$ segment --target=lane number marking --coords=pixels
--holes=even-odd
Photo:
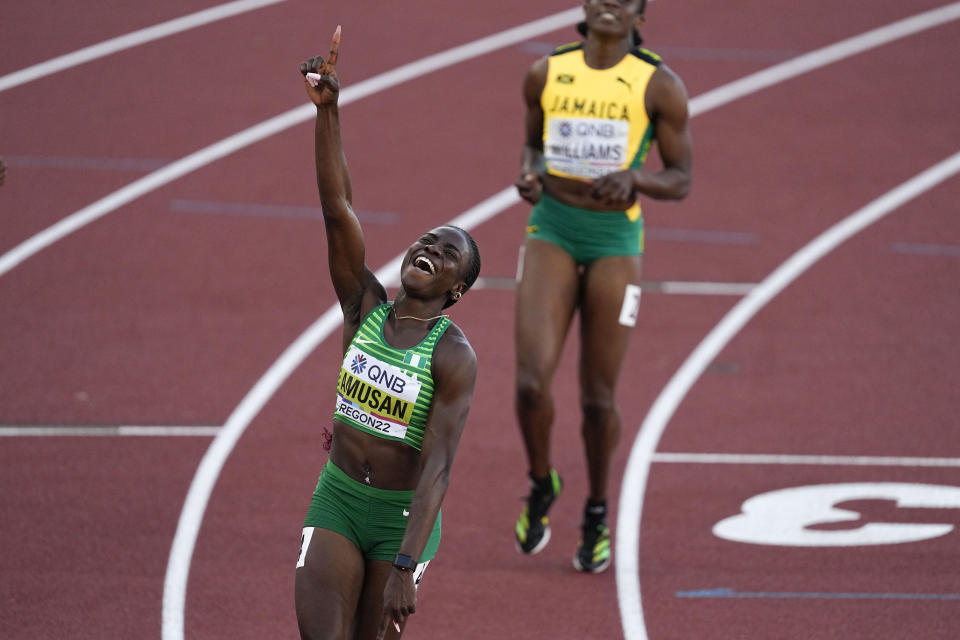
[[[953,524],[871,522],[859,528],[843,530],[815,530],[807,528],[813,525],[857,521],[861,515],[853,510],[835,508],[837,504],[848,501],[870,499],[895,501],[900,508],[960,509],[960,487],[939,485],[900,483],[844,483],[804,486],[781,489],[757,495],[744,502],[740,514],[726,518],[713,527],[713,534],[725,540],[761,545],[809,547],[841,547],[907,543],[928,540],[948,534],[955,528]]]

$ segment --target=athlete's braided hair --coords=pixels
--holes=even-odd
[[[456,230],[463,234],[467,241],[470,249],[471,256],[467,271],[464,276],[465,288],[462,293],[466,293],[472,286],[478,278],[481,268],[481,259],[478,246],[471,234],[464,229],[460,227],[452,225],[447,225],[448,227]],[[443,308],[447,308],[458,301],[451,296],[445,303]]]

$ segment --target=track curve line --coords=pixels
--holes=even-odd
[[[687,393],[717,355],[757,312],[821,258],[854,235],[893,211],[960,172],[960,151],[857,211],[824,232],[785,262],[738,303],[704,339],[690,355],[659,395],[642,424],[630,453],[621,490],[617,528],[617,581],[623,628],[626,640],[639,640],[647,638],[642,612],[638,575],[639,531],[646,482],[657,445],[668,422]]]
[[[657,445],[670,419],[687,393],[707,367],[736,334],[771,300],[821,258],[851,237],[908,202],[960,172],[959,151],[862,208],[828,229],[792,256],[759,284],[726,315],[692,352],[660,393],[643,422],[628,459],[618,505],[616,573],[622,624],[625,640],[645,640],[647,636],[642,613],[642,603],[639,585],[639,529],[646,483]]]
[[[892,210],[877,211],[895,201],[897,206],[923,192],[910,190],[929,183],[927,190],[960,170],[960,157],[955,155],[925,172],[852,215],[820,236],[795,255],[745,297],[714,329],[688,358],[660,394],[641,425],[627,462],[618,505],[615,560],[618,601],[625,640],[647,640],[639,581],[639,530],[645,490],[653,455],[668,421],[683,398],[715,355],[756,312],[810,264],[795,272],[783,269],[798,269],[802,263],[797,260],[816,260],[856,232]],[[694,116],[770,86],[902,38],[960,19],[960,1],[921,13],[797,57],[691,99],[690,112]]]
[[[315,115],[315,107],[309,103],[280,114],[182,158],[135,181],[59,221],[0,256],[0,278],[24,261],[63,238],[140,197],[226,156],[308,120]],[[576,8],[554,14],[403,65],[348,87],[341,92],[339,103],[344,106],[352,102],[430,73],[567,26],[576,22],[582,16],[582,9]]]

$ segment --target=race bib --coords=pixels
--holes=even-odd
[[[629,121],[621,120],[585,118],[554,118],[549,119],[546,139],[544,143],[544,158],[548,169],[580,178],[593,179],[620,170],[626,162],[630,125]]]
[[[351,346],[346,355],[339,376],[337,388],[338,396],[334,415],[356,426],[373,430],[390,437],[401,439],[405,437],[422,384],[416,376],[396,366],[382,361]]]

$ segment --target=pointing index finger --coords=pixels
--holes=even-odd
[[[337,62],[339,51],[341,35],[341,26],[338,24],[334,33],[328,58],[327,64],[331,66],[335,66]]]

